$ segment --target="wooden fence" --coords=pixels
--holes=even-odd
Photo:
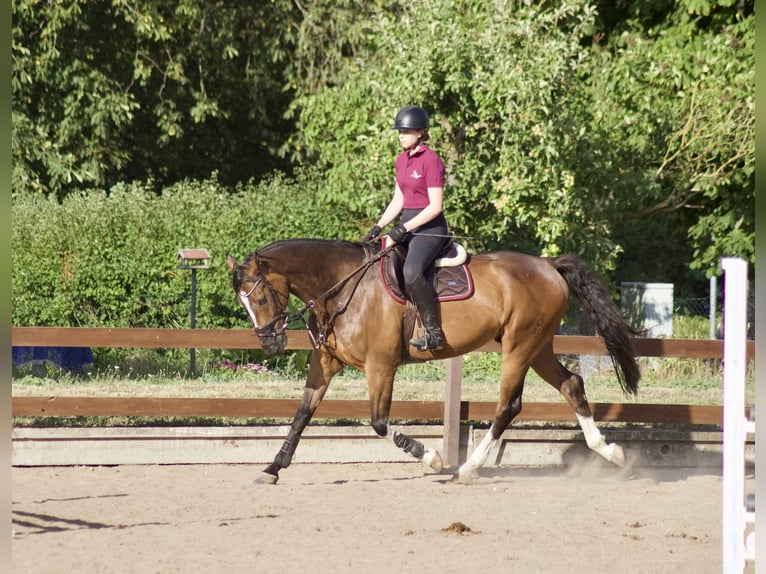
[[[300,400],[262,399],[111,397],[12,397],[12,415],[18,416],[205,416],[270,418],[293,417]],[[12,327],[12,346],[60,347],[253,349],[261,346],[252,330],[104,328]],[[442,420],[444,424],[444,454],[448,460],[457,460],[460,421],[469,420],[490,420],[494,418],[495,402],[461,401],[462,357],[447,360],[445,401],[393,401],[391,418],[418,420]],[[722,424],[722,406],[637,404],[633,403],[596,403],[591,405],[597,421],[698,424]],[[647,339],[635,338],[632,343],[637,356],[655,357],[722,358],[723,342],[718,340]],[[369,418],[369,403],[361,400],[326,400],[321,403],[315,417],[333,419]],[[547,421],[575,421],[575,415],[567,403],[525,403],[518,420]],[[600,338],[584,336],[557,336],[554,340],[554,351],[558,354],[605,355],[607,351]],[[306,331],[289,331],[287,348],[294,350],[313,349]],[[490,343],[477,350],[483,352],[499,352],[500,344]],[[748,341],[747,358],[755,358],[755,341]]]

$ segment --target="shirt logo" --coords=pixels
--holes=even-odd
[[[413,170],[413,171],[410,177],[414,179],[419,179],[423,177],[425,177],[424,176],[418,173],[417,170]]]

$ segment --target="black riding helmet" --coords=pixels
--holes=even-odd
[[[397,112],[392,129],[397,130],[405,129],[416,130],[427,130],[429,127],[429,118],[428,114],[423,108],[416,106],[406,106]]]
[[[397,130],[420,130],[421,134],[417,142],[429,140],[428,130],[429,126],[429,117],[427,112],[421,107],[411,105],[400,109],[396,116],[392,129]]]

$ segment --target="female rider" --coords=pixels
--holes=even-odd
[[[425,278],[425,273],[449,239],[447,225],[443,212],[444,164],[440,157],[426,144],[429,138],[429,118],[425,109],[415,106],[406,106],[398,112],[392,129],[396,130],[403,150],[396,160],[395,167],[396,183],[392,199],[375,225],[365,237],[365,241],[371,241],[401,213],[400,224],[387,234],[394,242],[409,244],[403,270],[403,276],[408,295],[420,314],[424,329],[423,336],[411,340],[410,344],[422,351],[443,349],[444,338],[441,328],[434,293]]]

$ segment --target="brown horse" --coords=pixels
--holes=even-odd
[[[229,254],[226,260],[239,301],[246,310],[265,352],[272,354],[282,353],[286,342],[285,329],[288,323],[309,312],[308,323],[316,342],[302,399],[282,448],[256,482],[275,484],[280,470],[289,466],[301,435],[329,387],[331,379],[347,364],[366,373],[371,409],[371,424],[377,434],[437,471],[443,470],[440,454],[390,427],[389,416],[395,372],[401,363],[450,358],[470,352],[493,340],[501,344],[502,356],[499,396],[494,420],[489,431],[454,477],[461,482],[471,481],[510,422],[521,411],[524,380],[530,367],[562,394],[575,411],[589,447],[617,465],[624,465],[623,449],[615,444],[607,444],[594,422],[581,377],[565,368],[553,354],[553,338],[573,294],[581,303],[611,355],[622,390],[635,394],[640,374],[630,346],[631,331],[596,275],[576,256],[545,258],[505,251],[472,255],[469,263],[476,291],[468,299],[439,304],[445,340],[444,350],[422,352],[408,346],[402,332],[405,306],[392,299],[382,283],[377,263],[387,253],[377,245],[317,239],[294,239],[275,242],[249,254],[241,265]],[[297,296],[307,306],[291,317],[286,311],[289,294]]]

